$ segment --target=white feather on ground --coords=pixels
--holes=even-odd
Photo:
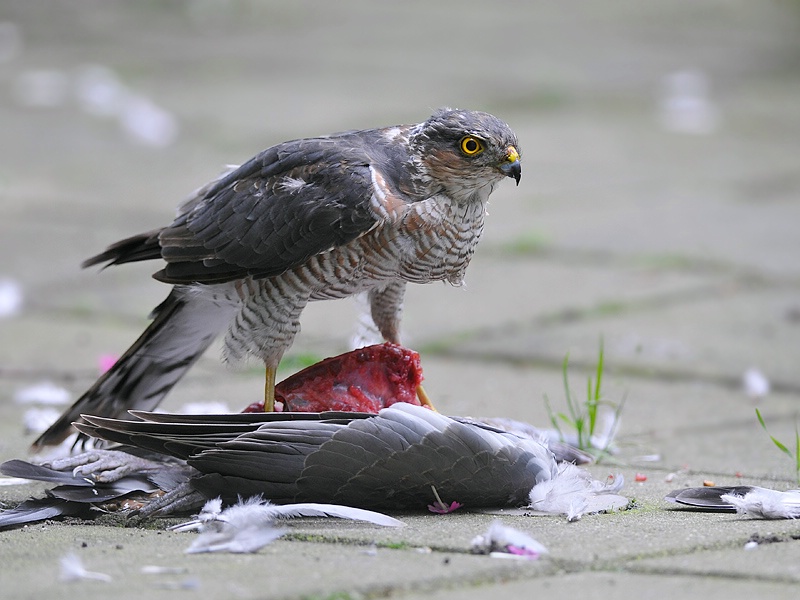
[[[276,527],[276,522],[281,519],[301,517],[332,517],[363,521],[378,525],[394,527],[404,525],[401,521],[379,513],[362,509],[330,504],[306,503],[278,506],[263,500],[259,497],[253,497],[222,510],[222,501],[218,498],[207,502],[196,519],[170,528],[175,531],[199,531],[200,535],[185,552],[190,553],[213,552],[253,553],[286,533],[288,529]]]
[[[70,402],[71,398],[70,392],[64,388],[49,381],[42,381],[42,382],[19,389],[14,394],[14,403],[20,404],[64,405]]]
[[[742,381],[744,390],[747,395],[754,400],[760,400],[766,397],[770,391],[770,383],[766,376],[757,368],[750,368],[744,372]]]
[[[82,580],[94,580],[104,582],[112,582],[112,577],[106,574],[88,571],[84,566],[82,560],[75,554],[71,553],[64,556],[60,559],[60,581],[65,582],[72,582]]]
[[[25,434],[40,434],[56,421],[60,415],[60,411],[52,408],[30,408],[23,413],[22,421]]]
[[[739,514],[746,514],[765,519],[795,519],[800,518],[800,490],[791,490],[783,492],[766,488],[754,487],[743,496],[728,494],[721,495],[720,499],[733,505]]]
[[[475,537],[471,543],[472,551],[476,553],[494,555],[498,553],[518,556],[533,559],[549,552],[546,547],[522,531],[505,525],[497,519],[490,526],[486,533]]]
[[[617,494],[624,484],[624,478],[620,475],[615,476],[613,481],[604,483],[594,479],[589,472],[570,463],[562,463],[559,467],[558,475],[550,480],[539,483],[533,487],[529,495],[530,501],[528,508],[542,513],[566,515],[571,522],[577,520],[584,514],[618,509],[627,505],[629,500]]]
[[[12,317],[18,315],[22,310],[24,302],[24,295],[21,285],[14,280],[4,278],[0,280],[0,319]]]

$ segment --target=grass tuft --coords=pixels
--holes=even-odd
[[[625,397],[618,403],[609,402],[603,398],[602,385],[604,370],[604,346],[601,338],[597,365],[595,369],[594,379],[590,376],[587,381],[585,401],[581,401],[575,397],[570,386],[568,373],[569,367],[569,354],[566,355],[562,364],[562,372],[567,412],[556,412],[546,394],[544,398],[549,417],[562,442],[572,443],[580,449],[594,456],[597,461],[609,456],[612,443],[617,431],[625,401]],[[600,409],[605,406],[612,409],[611,426],[602,436],[598,436]]]

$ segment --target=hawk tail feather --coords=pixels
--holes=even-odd
[[[32,444],[32,451],[60,443],[75,431],[71,423],[80,420],[80,414],[124,418],[129,409],[153,410],[228,324],[234,305],[220,302],[187,288],[175,287],[168,297],[153,312],[153,321],[145,331],[108,371],[103,375]]]
[[[105,251],[84,261],[81,266],[85,268],[105,263],[104,267],[121,264],[161,258],[161,248],[159,242],[159,235],[161,230],[154,230],[130,237],[110,245]]]

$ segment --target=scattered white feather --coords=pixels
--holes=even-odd
[[[577,520],[584,514],[617,509],[627,505],[627,499],[616,494],[624,485],[624,478],[620,475],[615,476],[611,482],[601,482],[594,479],[589,472],[570,463],[561,463],[558,474],[550,480],[535,485],[529,495],[529,508],[543,513],[566,515],[571,522]]]
[[[60,581],[65,582],[70,582],[82,580],[93,580],[105,582],[111,582],[112,578],[106,574],[88,571],[84,566],[82,560],[75,553],[71,553],[64,556],[60,559]]]
[[[215,521],[206,525],[196,540],[186,549],[185,553],[204,553],[217,552],[240,553],[254,553],[288,532],[286,529],[274,527],[270,524],[242,521],[235,519],[227,522]]]
[[[26,434],[38,434],[43,432],[58,419],[61,414],[59,410],[52,408],[30,408],[24,412],[22,417],[23,425]]]
[[[171,528],[176,531],[198,530],[201,535],[187,548],[186,553],[220,552],[241,553],[253,553],[285,534],[287,530],[274,527],[275,517],[267,508],[269,505],[262,503],[259,498],[255,497],[234,505],[223,511],[221,498],[208,501],[196,519]]]
[[[756,368],[750,368],[744,373],[742,381],[745,393],[751,398],[755,400],[760,400],[767,396],[770,391],[770,383],[766,376],[761,371]]]
[[[800,490],[791,490],[783,492],[766,488],[755,487],[743,496],[725,494],[720,497],[723,501],[730,503],[735,507],[738,513],[766,519],[795,519],[800,518]]]
[[[38,450],[35,455],[38,462],[50,461],[72,456],[75,451],[75,444],[77,440],[77,432],[70,435],[59,445],[45,447]],[[83,447],[86,451],[93,449],[98,442],[95,438],[91,438],[86,441]]]
[[[272,510],[277,512],[277,516],[281,518],[312,517],[330,517],[361,521],[387,527],[399,527],[404,526],[403,522],[387,515],[373,511],[340,505],[315,503],[299,503],[282,506],[271,506]]]
[[[659,105],[660,112],[659,116],[662,127],[671,132],[686,134],[710,134],[716,130],[720,120],[719,111],[710,96],[710,81],[704,72],[692,68],[671,73],[664,77]]]
[[[9,279],[2,279],[0,282],[0,318],[6,318],[15,316],[21,312],[23,304],[23,294],[21,286],[16,281]]]
[[[85,113],[98,117],[109,117],[118,116],[122,110],[128,90],[114,70],[104,65],[91,64],[80,67],[75,76],[74,87],[74,93],[79,106]]]
[[[21,485],[26,485],[32,482],[32,480],[23,478],[3,476],[0,476],[0,487],[8,486]]]
[[[67,390],[48,381],[44,381],[37,384],[20,389],[14,395],[14,401],[19,404],[32,404],[61,405],[68,404],[71,400],[70,394]]]
[[[582,501],[574,502],[569,504],[566,514],[566,518],[568,522],[575,522],[581,519],[585,510],[587,502]]]
[[[129,93],[125,97],[119,116],[120,126],[130,139],[147,146],[164,147],[171,145],[177,138],[179,129],[178,122],[174,115],[148,98],[134,93]]]
[[[207,501],[197,516],[193,519],[189,521],[169,527],[170,530],[179,532],[186,531],[196,531],[201,530],[204,524],[218,520],[222,510],[222,500],[218,496],[217,498]]]
[[[253,553],[286,533],[286,529],[275,527],[275,523],[281,519],[301,517],[332,517],[364,521],[383,526],[403,526],[401,521],[376,512],[344,506],[327,504],[305,503],[280,506],[264,501],[259,497],[252,497],[223,510],[221,500],[217,498],[206,503],[196,519],[170,528],[175,531],[199,531],[200,535],[185,552],[189,553],[212,552]]]
[[[539,542],[522,531],[505,525],[497,519],[491,524],[486,533],[475,537],[471,543],[472,552],[495,556],[495,554],[516,555],[528,558],[535,558],[548,552],[547,548]]]

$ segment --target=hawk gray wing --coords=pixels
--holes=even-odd
[[[218,283],[247,277],[262,278],[277,275],[321,252],[349,242],[374,226],[377,219],[370,206],[373,189],[370,172],[371,157],[350,144],[348,137],[291,141],[267,150],[225,177],[209,190],[206,196],[160,233],[159,240],[167,265],[155,278],[171,283]]]
[[[320,253],[345,244],[372,228],[379,219],[371,205],[375,189],[372,173],[378,170],[382,184],[396,187],[402,174],[392,173],[387,168],[387,148],[381,142],[380,129],[291,141],[270,148],[200,190],[200,194],[183,205],[180,214],[170,226],[123,240],[85,262],[84,267],[105,262],[112,264],[160,258],[168,264],[153,277],[167,283],[222,283],[250,276],[257,279],[278,275]],[[406,184],[403,197],[408,203],[416,199],[409,195],[412,188]],[[395,151],[394,161],[407,162],[408,156],[397,156]]]

